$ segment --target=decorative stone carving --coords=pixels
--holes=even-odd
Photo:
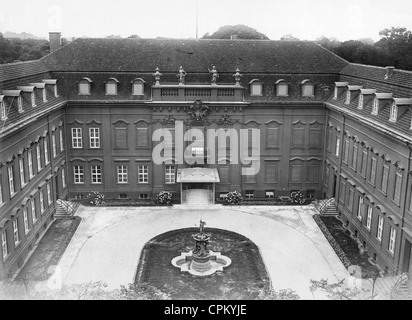
[[[191,119],[199,121],[204,121],[206,117],[210,112],[210,107],[203,105],[202,101],[200,100],[196,100],[193,105],[189,106],[188,111],[187,111],[191,118]]]
[[[226,126],[233,125],[233,122],[231,120],[229,115],[228,114],[224,114],[221,119],[218,120],[217,124],[220,126]]]
[[[160,85],[160,79],[162,75],[160,72],[159,68],[157,67],[154,74],[153,74],[155,78],[155,85]]]
[[[236,85],[240,85],[239,86],[241,85],[240,82],[242,75],[240,72],[239,68],[237,68],[236,71],[237,72],[233,75],[235,79]]]
[[[170,113],[169,115],[165,117],[165,118],[161,120],[161,124],[164,125],[174,125],[176,120]]]

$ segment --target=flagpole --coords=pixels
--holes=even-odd
[[[198,40],[198,0],[196,0],[196,40]]]

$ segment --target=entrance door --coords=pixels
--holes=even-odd
[[[334,198],[336,197],[337,183],[337,176],[338,175],[334,174],[333,187],[332,197]]]
[[[56,195],[56,199],[59,199],[59,195],[58,188],[59,184],[58,183],[58,176],[55,176],[55,185]]]
[[[411,278],[410,270],[411,252],[411,243],[407,240],[405,240],[405,247],[403,260],[402,269],[402,273],[409,273],[409,278]]]

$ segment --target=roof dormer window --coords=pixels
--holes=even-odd
[[[301,82],[302,88],[302,96],[307,97],[314,97],[314,86],[312,82],[308,79],[306,79]]]
[[[257,79],[253,79],[249,84],[250,84],[250,91],[251,96],[262,96],[262,88],[263,86],[261,81]]]
[[[336,100],[337,100],[338,94],[338,87],[335,86],[334,90],[334,94],[333,99]]]
[[[364,95],[362,94],[360,94],[358,104],[358,109],[363,109],[364,99]]]
[[[117,88],[119,81],[115,78],[111,78],[109,79],[108,79],[105,85],[106,87],[106,95],[117,95]]]
[[[42,100],[44,103],[47,102],[46,85],[46,83],[42,82],[40,83],[30,83],[30,85],[35,87],[40,90],[41,90],[42,94]]]
[[[7,115],[6,108],[4,100],[5,95],[4,97],[4,95],[0,95],[0,117],[2,121],[3,119],[3,121],[7,119]]]
[[[276,82],[276,90],[277,96],[288,96],[288,83],[283,79],[281,79]]]
[[[375,97],[373,101],[372,110],[372,115],[378,115],[380,111],[380,109],[382,109],[385,107],[386,103],[384,102],[385,100],[387,101],[392,100],[393,96],[393,94],[391,93],[375,93]],[[380,101],[380,100],[384,100],[384,101]]]
[[[398,121],[397,120],[398,111],[398,107],[397,107],[396,103],[393,103],[390,110],[390,117],[389,121],[394,122]]]
[[[352,99],[355,95],[357,91],[361,90],[362,88],[362,86],[356,85],[348,85],[347,87],[347,91],[346,95],[345,104],[349,105],[351,102],[351,97]],[[353,96],[352,93],[353,92],[355,93]]]
[[[373,115],[377,115],[378,114],[379,106],[379,101],[376,97],[373,101],[372,109],[372,113]]]
[[[345,102],[345,104],[350,104],[351,92],[350,90],[347,90]]]
[[[144,85],[145,81],[139,78],[137,78],[132,81],[132,95],[136,95],[140,96],[144,95]]]
[[[36,107],[36,99],[35,94],[33,91],[31,94],[31,103],[32,107]]]
[[[91,85],[92,81],[90,78],[84,77],[79,82],[79,86],[78,91],[79,89],[79,95],[90,95],[91,93]]]
[[[338,99],[339,94],[343,92],[348,85],[350,83],[346,82],[335,82],[334,94],[333,99],[336,100]]]
[[[55,79],[44,79],[41,81],[47,85],[53,85],[54,96],[57,98],[58,97],[57,86],[57,80]],[[46,91],[46,88],[45,89]]]

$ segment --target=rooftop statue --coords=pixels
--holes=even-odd
[[[185,85],[185,77],[187,73],[185,71],[182,66],[180,66],[179,73],[178,72],[177,76],[179,80],[179,84],[183,85],[184,83]]]
[[[219,76],[218,74],[215,66],[213,66],[212,70],[208,69],[210,71],[208,72],[212,74],[211,83],[211,84],[215,84],[217,83],[217,79]]]

